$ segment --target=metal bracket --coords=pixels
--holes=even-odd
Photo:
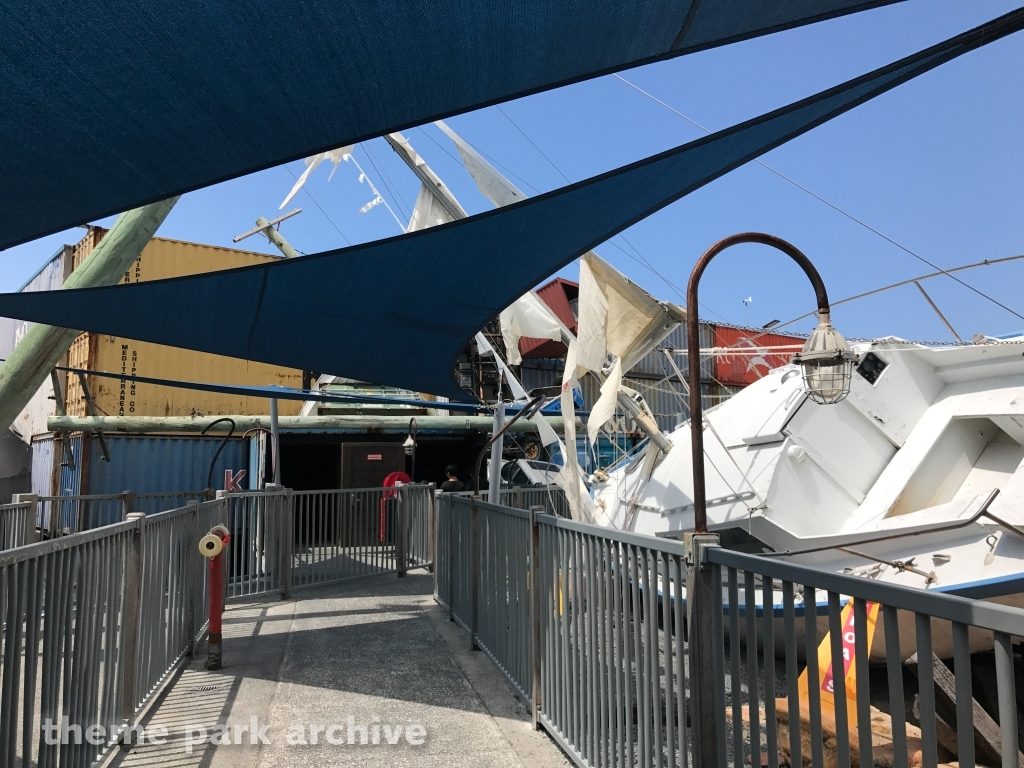
[[[61,389],[57,370],[53,369],[50,374],[55,404],[55,411],[58,416],[65,416],[66,414],[64,395]],[[69,432],[65,430],[59,432],[61,437],[62,453],[62,459],[61,466],[70,468],[71,472],[75,470],[75,464],[72,446]],[[66,452],[67,459],[63,458]]]
[[[99,418],[98,410],[87,383],[85,373],[79,372],[77,373],[87,405],[90,416]],[[111,460],[105,440],[104,434],[101,429],[96,429],[94,433],[98,440],[101,448],[102,459],[109,463]]]

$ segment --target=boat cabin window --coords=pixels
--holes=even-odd
[[[862,356],[861,360],[856,370],[859,375],[871,384],[874,385],[889,364],[872,352],[869,352]]]

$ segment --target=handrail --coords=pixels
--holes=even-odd
[[[726,567],[752,572],[762,576],[792,583],[807,584],[816,588],[890,606],[894,608],[927,614],[933,617],[1015,635],[1024,635],[1024,611],[1013,607],[946,594],[911,588],[837,573],[820,569],[714,547],[707,547],[709,562]]]

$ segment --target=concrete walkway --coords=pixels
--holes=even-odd
[[[291,602],[275,600],[230,605],[224,617],[224,669],[215,673],[203,670],[204,646],[143,723],[150,739],[167,729],[166,743],[138,745],[121,751],[111,764],[126,767],[193,768],[308,766],[488,766],[540,768],[571,765],[545,733],[532,731],[526,709],[482,653],[469,651],[468,634],[449,622],[431,597],[432,577],[416,571],[400,581],[394,575],[371,577],[298,592]]]

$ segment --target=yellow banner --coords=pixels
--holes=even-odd
[[[844,663],[843,678],[845,682],[845,691],[849,728],[855,730],[857,725],[856,704],[855,623],[852,597],[843,609],[841,615],[842,637],[842,650]],[[835,690],[837,686],[833,669],[830,633],[826,633],[818,648],[818,659],[819,691],[822,715],[835,721]],[[871,648],[880,605],[869,601],[866,605],[867,625],[866,629],[867,649],[869,655]],[[798,680],[798,691],[802,709],[808,707],[808,672],[805,667]],[[816,619],[816,606],[805,607],[805,621]]]

